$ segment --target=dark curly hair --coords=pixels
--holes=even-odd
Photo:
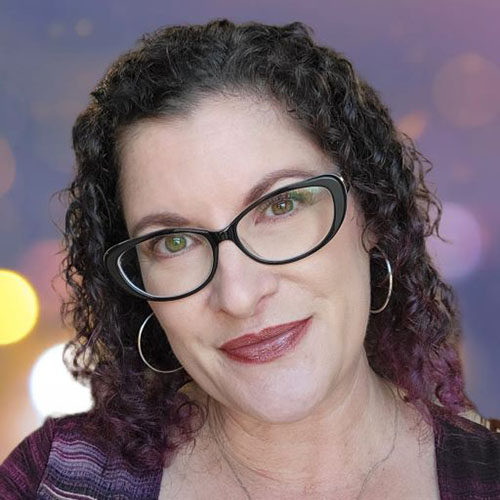
[[[73,353],[67,364],[74,377],[90,385],[95,405],[88,414],[87,430],[96,440],[103,438],[129,461],[147,468],[161,465],[179,445],[193,439],[206,414],[179,389],[191,379],[184,371],[168,375],[157,374],[144,365],[136,348],[136,332],[150,310],[147,302],[129,295],[114,284],[103,264],[103,255],[110,246],[128,238],[120,203],[119,174],[120,141],[130,126],[138,121],[193,113],[201,99],[208,96],[247,95],[274,102],[302,128],[340,168],[365,215],[366,228],[378,237],[378,244],[392,264],[394,280],[391,301],[381,314],[371,315],[364,344],[372,370],[405,391],[404,399],[414,404],[429,423],[433,423],[431,409],[437,405],[449,415],[476,408],[466,396],[458,347],[462,332],[457,303],[452,288],[442,280],[426,250],[425,238],[438,233],[442,205],[426,185],[423,177],[433,166],[417,149],[410,138],[397,130],[377,92],[356,74],[351,63],[340,52],[315,44],[310,27],[298,22],[276,27],[254,22],[239,24],[219,18],[204,25],[166,26],[142,37],[138,46],[115,61],[92,93],[90,105],[78,116],[72,132],[77,168],[73,182],[62,192],[68,199],[64,236],[65,257],[62,268],[71,293],[62,308],[63,317],[76,331],[74,339],[65,346]],[[381,286],[372,286],[372,303],[384,301],[388,285],[382,280]],[[374,284],[382,274],[375,265],[371,272]]]

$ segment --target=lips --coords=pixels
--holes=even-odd
[[[246,334],[223,344],[220,348],[227,356],[234,360],[246,363],[259,363],[268,362],[282,356],[296,346],[306,333],[311,321],[311,316],[303,320],[288,323],[264,329],[257,333]]]

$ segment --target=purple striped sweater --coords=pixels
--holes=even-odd
[[[7,500],[92,500],[154,500],[158,499],[162,475],[162,468],[148,471],[133,467],[118,456],[111,456],[82,438],[81,430],[85,413],[46,419],[42,426],[22,441],[11,453],[0,467],[0,500]],[[436,457],[441,500],[500,500],[500,420],[483,421],[481,425],[463,417],[456,417],[452,420],[445,419],[438,410],[434,417],[438,421],[440,431],[435,435]]]

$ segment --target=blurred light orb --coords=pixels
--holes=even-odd
[[[39,315],[39,303],[37,293],[28,280],[20,274],[11,270],[5,269],[0,269],[0,345],[4,345],[14,343],[22,339],[32,330],[36,323]]]
[[[466,52],[451,59],[439,70],[434,79],[432,93],[435,104],[441,115],[455,126],[465,128],[471,128],[485,125],[493,121],[500,112],[500,67],[477,53],[473,52]]]
[[[444,278],[455,282],[465,277],[475,270],[481,259],[483,247],[482,231],[479,223],[474,215],[467,209],[460,204],[444,201],[439,234],[450,243],[444,242],[434,235],[427,240],[427,248],[437,267],[441,272]]]
[[[49,416],[60,416],[90,410],[92,403],[90,389],[75,381],[63,363],[63,354],[64,344],[58,344],[51,347],[41,354],[33,366],[29,379],[29,392],[33,407],[42,418]]]
[[[419,139],[423,134],[427,126],[428,122],[428,117],[426,112],[417,110],[406,115],[401,118],[397,123],[397,127],[403,132],[414,140]]]
[[[90,20],[85,18],[82,18],[77,22],[75,26],[75,30],[78,36],[82,37],[86,37],[90,35],[91,34],[93,30],[93,26]]]
[[[15,159],[11,149],[8,143],[5,139],[0,137],[0,196],[1,196],[8,192],[12,186],[14,182],[15,178]]]

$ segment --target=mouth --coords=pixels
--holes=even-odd
[[[288,323],[264,329],[257,333],[250,333],[231,340],[223,344],[219,349],[230,358],[243,363],[262,363],[269,362],[284,355],[294,348],[306,334],[312,321],[312,316],[302,320]]]

